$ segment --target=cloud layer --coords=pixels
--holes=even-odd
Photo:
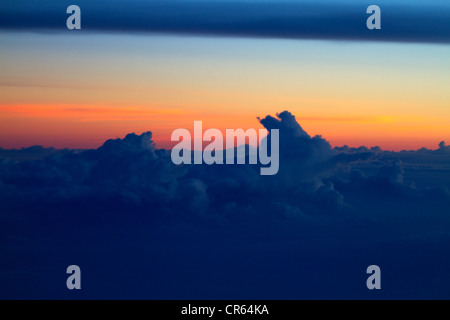
[[[95,1],[78,0],[76,4],[82,8],[82,28],[86,31],[127,32],[148,32],[221,36],[256,37],[299,39],[322,39],[446,43],[450,42],[450,23],[448,19],[450,7],[445,1],[411,1],[406,4],[395,3],[383,0],[376,2],[382,9],[382,30],[370,31],[366,26],[366,9],[373,2],[348,0],[337,3],[333,1],[225,1],[139,1],[101,0]],[[4,0],[0,5],[0,29],[36,31],[41,30],[53,30],[66,31],[66,8],[73,3],[68,1],[38,1],[28,0],[20,1]]]
[[[0,150],[0,224],[2,249],[0,275],[3,286],[1,297],[66,298],[252,298],[256,299],[343,298],[448,298],[450,281],[448,277],[450,238],[450,148],[443,141],[436,150],[421,149],[417,151],[387,152],[377,148],[333,148],[323,137],[307,135],[290,112],[284,111],[275,117],[269,116],[259,120],[265,129],[280,129],[280,170],[276,176],[261,176],[256,165],[172,165],[169,151],[155,148],[150,131],[141,135],[131,134],[122,139],[109,140],[100,148],[86,151],[45,149],[36,147],[20,150]],[[85,289],[80,297],[64,289],[66,266],[77,263],[83,269]],[[380,292],[369,292],[365,287],[365,269],[373,263],[382,267],[384,289]]]

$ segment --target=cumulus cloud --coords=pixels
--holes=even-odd
[[[349,297],[367,294],[358,284],[353,285],[355,270],[376,262],[390,266],[396,262],[399,275],[424,255],[431,261],[449,267],[448,243],[425,240],[440,238],[450,229],[450,151],[443,141],[436,150],[389,152],[376,148],[333,147],[321,136],[311,137],[300,125],[294,115],[285,110],[275,116],[267,116],[258,120],[267,130],[280,129],[280,170],[276,176],[261,176],[257,165],[173,165],[169,151],[156,148],[150,131],[141,135],[131,134],[122,139],[109,140],[96,150],[48,150],[40,147],[20,150],[0,150],[0,230],[4,251],[0,276],[11,295],[19,297],[58,297],[59,292],[29,291],[27,275],[17,279],[9,276],[12,270],[22,270],[38,256],[44,257],[44,262],[39,263],[42,280],[54,279],[50,270],[56,265],[76,260],[93,269],[108,269],[112,272],[128,272],[119,283],[147,280],[157,286],[160,290],[147,290],[145,297],[162,298],[280,298],[323,297]],[[438,288],[428,274],[436,269],[433,263],[424,269],[414,268],[430,297],[444,297],[446,293]],[[108,290],[102,290],[108,281],[108,276],[97,273],[98,290],[91,292],[91,297],[108,297]],[[324,265],[332,265],[347,282],[345,288],[330,280]],[[223,275],[224,282],[214,283],[216,290],[206,295],[210,275],[218,272]],[[402,288],[409,285],[393,281],[395,285],[386,296],[408,297]],[[289,284],[300,277],[299,272],[308,278],[300,289]],[[267,287],[257,289],[245,281],[266,280]],[[144,293],[137,284],[129,297],[142,297]],[[174,296],[170,282],[177,280],[180,296]],[[199,285],[193,290],[187,280],[190,276]],[[413,250],[421,240],[424,247]],[[405,259],[398,262],[398,254],[403,254]],[[411,297],[419,297],[419,292],[412,292]],[[315,278],[319,269],[323,278]]]

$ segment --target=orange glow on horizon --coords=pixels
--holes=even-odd
[[[216,128],[225,133],[225,129],[263,129],[255,117],[264,115],[248,112],[236,114],[216,111],[204,112],[197,110],[190,111],[182,108],[163,109],[159,107],[141,106],[67,105],[51,105],[29,104],[19,105],[5,104],[0,106],[0,148],[18,148],[36,145],[59,148],[97,148],[105,141],[112,138],[122,138],[127,134],[133,132],[138,134],[148,131],[153,131],[153,139],[159,148],[170,148],[177,143],[169,141],[173,129],[184,128],[193,132],[193,121],[203,120],[203,129]],[[442,118],[413,116],[345,115],[340,114],[326,116],[309,113],[293,113],[301,126],[312,136],[320,134],[334,146],[348,145],[352,147],[356,147],[364,145],[368,147],[379,146],[387,150],[418,149],[422,147],[436,149],[439,142],[443,140],[450,140],[450,122]]]

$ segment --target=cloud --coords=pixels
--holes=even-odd
[[[450,146],[447,146],[445,142],[446,141],[441,141],[439,144],[439,149],[437,151],[441,153],[449,153],[450,151]]]
[[[82,27],[84,31],[123,32],[131,33],[142,32],[220,36],[257,37],[270,38],[354,40],[449,43],[450,24],[447,18],[450,11],[448,3],[441,1],[417,1],[402,5],[382,0],[377,3],[382,9],[382,30],[371,31],[366,28],[366,8],[373,3],[366,1],[342,1],[338,3],[323,0],[314,2],[300,1],[225,1],[113,1],[109,0],[93,1],[80,0],[76,2],[82,9]],[[18,1],[4,0],[0,6],[0,28],[6,30],[26,30],[30,31],[47,30],[66,31],[65,21],[67,17],[65,10],[72,3],[67,1],[46,1],[37,3],[31,0]]]
[[[294,115],[285,111],[259,120],[266,129],[280,129],[280,172],[274,176],[260,176],[258,165],[173,165],[168,150],[155,148],[151,132],[106,141],[100,148],[92,150],[50,150],[39,147],[17,150],[0,150],[0,236],[2,248],[0,279],[5,289],[0,297],[69,298],[67,290],[59,290],[60,272],[75,261],[86,271],[86,296],[94,298],[266,298],[374,298],[364,288],[365,267],[376,262],[387,272],[386,287],[377,297],[391,298],[448,297],[448,232],[450,225],[450,152],[444,142],[435,150],[389,152],[376,148],[334,148],[321,136],[311,137],[300,125]],[[422,286],[418,292],[404,277],[404,270],[409,270],[408,278]],[[129,290],[120,290],[125,285]]]

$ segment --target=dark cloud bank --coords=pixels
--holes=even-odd
[[[82,28],[84,32],[94,31],[109,32],[142,33],[153,32],[175,34],[302,39],[362,40],[441,43],[450,43],[450,5],[444,1],[415,0],[405,1],[377,0],[376,4],[382,9],[382,30],[367,30],[366,23],[368,16],[366,9],[374,1],[362,0],[349,0],[337,1],[325,0],[307,1],[299,0],[295,1],[209,0],[188,1],[184,0],[95,0],[59,1],[53,0],[2,0],[0,4],[0,29],[7,30],[42,31],[66,31],[67,7],[73,4],[79,5],[82,11]]]
[[[0,150],[0,228],[1,245],[0,266],[1,298],[228,298],[283,299],[318,298],[450,298],[449,258],[450,242],[450,148],[442,142],[436,150],[423,149],[416,151],[389,152],[376,148],[332,148],[322,136],[310,137],[288,111],[274,117],[268,116],[260,121],[265,128],[280,130],[280,170],[276,176],[260,176],[258,167],[253,165],[206,165],[176,166],[172,164],[169,151],[155,148],[150,131],[141,135],[129,134],[123,139],[109,140],[101,148],[86,151],[45,149],[37,147],[20,150]],[[65,288],[65,268],[73,263],[82,268],[82,291],[72,292]],[[365,289],[366,268],[372,264],[380,265],[382,272],[382,291],[373,292]]]

